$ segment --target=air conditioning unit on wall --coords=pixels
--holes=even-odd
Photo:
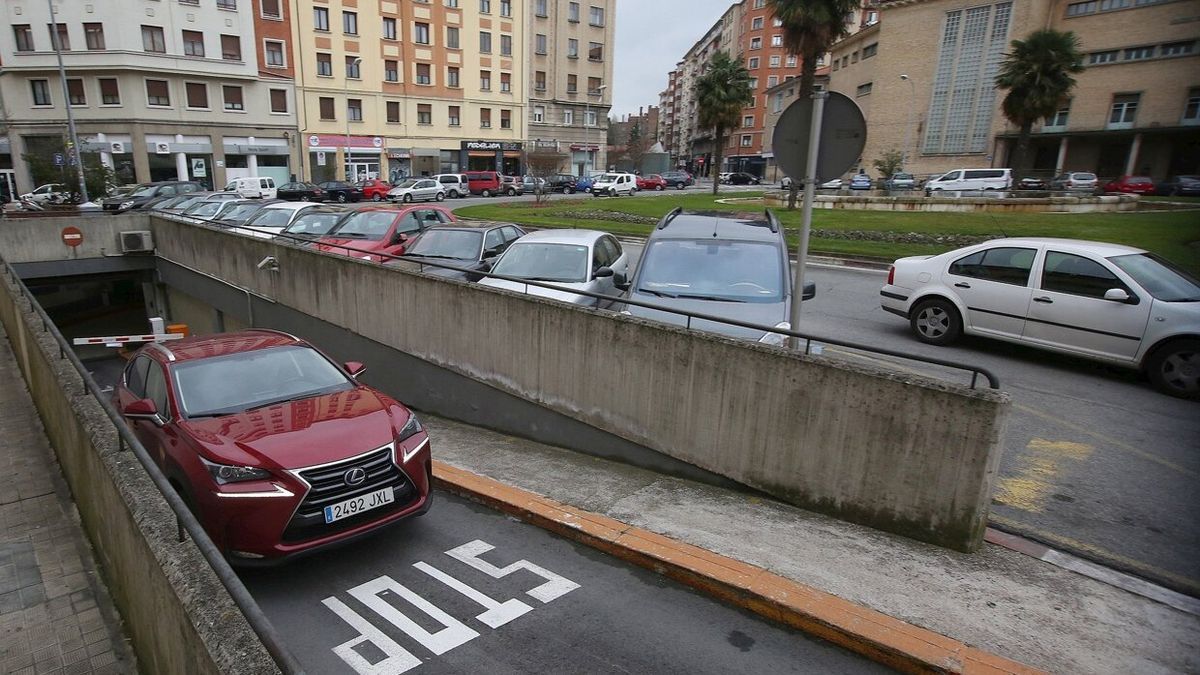
[[[123,254],[136,253],[146,253],[153,252],[154,248],[151,231],[122,231],[120,234],[121,248]]]

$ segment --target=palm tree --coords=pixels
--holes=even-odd
[[[801,75],[798,96],[801,100],[807,99],[813,92],[817,62],[840,39],[849,33],[848,18],[861,7],[861,0],[767,0],[767,4],[774,16],[781,23],[783,44],[789,54],[798,55],[801,60]],[[800,181],[793,180],[789,195],[788,209],[794,209]]]
[[[705,74],[700,77],[696,85],[696,95],[699,108],[698,123],[703,128],[712,128],[714,132],[714,155],[712,165],[714,171],[718,171],[721,164],[721,152],[724,145],[726,132],[738,124],[743,109],[753,96],[749,74],[739,61],[734,61],[726,52],[717,52],[707,65]],[[718,195],[719,183],[714,172],[713,194]]]
[[[1029,150],[1032,125],[1038,120],[1054,115],[1075,85],[1073,74],[1083,71],[1082,58],[1077,37],[1071,32],[1044,29],[1033,32],[1023,40],[1015,40],[1011,43],[1012,51],[1006,55],[995,81],[998,88],[1009,90],[1002,103],[1002,111],[1011,122],[1019,127],[1018,141],[1011,162],[1014,182],[1025,175],[1032,156]]]

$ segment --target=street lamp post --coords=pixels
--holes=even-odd
[[[356,57],[351,63],[351,68],[348,68],[345,79],[344,93],[346,100],[346,128],[345,139],[346,143],[345,147],[344,168],[345,180],[351,183],[349,174],[350,166],[350,111],[348,103],[348,95],[350,75],[351,70],[357,71],[362,61],[362,57]]]
[[[585,117],[584,121],[585,131],[585,147],[590,148],[590,131],[591,125],[589,125],[590,112],[590,95],[596,95],[600,99],[599,103],[602,103],[603,92],[607,89],[607,85],[601,85],[596,90],[587,92],[587,97],[585,97]],[[595,152],[595,158],[593,161],[593,170],[595,170],[595,163],[599,157],[599,143]]]
[[[902,168],[906,170],[908,169],[907,163],[912,141],[911,138],[913,123],[913,119],[915,104],[915,85],[912,79],[906,74],[901,74],[900,79],[909,83],[910,87],[910,98],[908,116],[905,133],[905,143],[904,150],[902,154]]]
[[[79,191],[82,202],[79,206],[81,210],[89,210],[99,208],[90,201],[86,186],[82,154],[78,139],[71,103],[65,68],[62,59],[61,48],[53,4],[52,0],[47,0],[48,7],[50,12],[50,31],[52,39],[52,43],[56,56],[62,86],[71,147],[68,157],[68,163],[73,159],[77,172]]]

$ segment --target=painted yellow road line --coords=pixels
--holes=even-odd
[[[1092,454],[1093,446],[1067,441],[1052,441],[1035,437],[1026,446],[1027,452],[1019,457],[1015,473],[997,481],[993,498],[996,502],[1025,511],[1039,513],[1044,511],[1067,460],[1076,462],[1085,460]]]

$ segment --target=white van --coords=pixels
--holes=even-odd
[[[243,198],[252,198],[273,199],[277,198],[277,188],[273,177],[243,177],[231,179],[224,187],[224,191],[239,193]]]
[[[436,181],[441,185],[446,197],[451,199],[469,196],[469,178],[464,174],[437,174],[431,178]]]
[[[597,177],[590,190],[593,196],[605,195],[614,197],[620,194],[631,195],[637,191],[636,177],[629,173],[606,173]]]
[[[1005,168],[989,168],[985,169],[958,169],[952,170],[938,177],[930,179],[925,186],[926,193],[948,190],[966,191],[971,190],[1006,190],[1011,188],[1011,169]]]

